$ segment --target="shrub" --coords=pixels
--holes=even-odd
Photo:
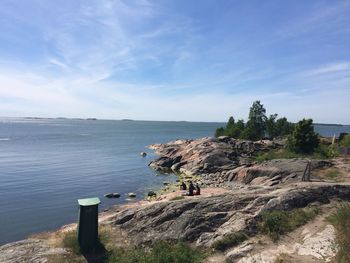
[[[348,134],[344,136],[340,142],[340,145],[343,147],[350,147],[350,134]]]
[[[260,231],[265,234],[271,237],[273,241],[277,241],[280,236],[293,230],[303,225],[313,218],[318,214],[318,210],[314,208],[313,209],[296,209],[289,211],[277,211],[279,210],[271,211],[267,211],[262,213],[262,217],[260,227]]]
[[[237,231],[239,232],[232,233],[225,236],[221,239],[214,242],[212,246],[215,250],[223,251],[231,247],[236,246],[244,241],[248,238],[246,234],[242,231]]]
[[[346,203],[348,204],[343,204],[337,209],[335,213],[331,215],[328,219],[334,226],[336,230],[336,238],[338,246],[338,251],[336,257],[337,262],[341,263],[345,263],[350,262],[350,204]]]
[[[312,123],[313,123],[312,119],[304,119],[300,121],[299,121],[295,127],[292,133],[288,138],[288,148],[292,151],[298,153],[312,153],[318,147],[319,143],[318,133],[317,135],[314,131],[314,129]]]

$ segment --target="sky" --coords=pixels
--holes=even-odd
[[[247,118],[250,106],[256,100],[260,100],[269,114],[277,113],[294,122],[304,117],[311,118],[316,122],[350,124],[350,1],[296,0],[285,1],[275,0],[216,0],[156,0],[74,0],[51,1],[47,0],[1,0],[0,5],[0,116],[22,117],[26,116],[55,117],[61,116],[70,117],[116,119],[211,121],[226,121],[232,114],[236,119]]]

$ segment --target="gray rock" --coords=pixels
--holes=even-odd
[[[225,254],[226,259],[232,262],[233,262],[238,259],[247,255],[247,253],[248,253],[254,249],[252,248],[254,248],[252,243],[248,241],[249,242],[245,242],[239,246],[229,251]]]
[[[236,231],[243,230],[251,236],[257,234],[257,220],[259,220],[259,214],[263,211],[276,209],[289,210],[295,208],[304,207],[312,203],[328,203],[331,199],[336,198],[346,200],[350,200],[350,185],[315,185],[313,186],[301,187],[297,188],[293,187],[275,191],[261,192],[262,190],[241,192],[239,194],[229,193],[219,196],[205,197],[198,199],[186,199],[175,202],[165,202],[157,203],[151,206],[143,207],[131,208],[121,212],[112,220],[114,224],[118,225],[132,237],[136,245],[147,245],[151,244],[156,240],[174,240],[181,239],[191,242],[195,242],[200,246],[210,246],[213,239],[222,236],[229,231]]]

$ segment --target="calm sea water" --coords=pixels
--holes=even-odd
[[[152,151],[146,148],[149,144],[165,142],[179,138],[196,138],[213,135],[214,130],[223,124],[217,123],[163,122],[129,121],[44,120],[20,119],[2,119],[0,123],[0,244],[22,239],[32,233],[52,230],[65,224],[77,221],[78,211],[77,199],[98,196],[101,200],[100,211],[109,206],[126,202],[128,192],[137,192],[138,199],[142,199],[147,191],[161,187],[164,181],[172,181],[176,178],[171,175],[159,175],[147,166],[150,160],[155,157]],[[346,131],[350,132],[350,126],[335,127],[325,126],[318,126],[315,130],[324,135],[331,136],[340,132]],[[118,192],[122,195],[120,199],[107,199],[102,196],[109,192]],[[149,154],[144,159],[140,155],[141,150]]]

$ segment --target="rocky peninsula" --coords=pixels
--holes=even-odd
[[[309,160],[305,158],[280,159],[258,162],[256,158],[259,154],[273,150],[283,149],[285,142],[281,140],[264,140],[258,141],[240,140],[223,136],[216,138],[207,137],[195,140],[178,140],[164,144],[156,144],[149,146],[160,156],[148,165],[159,172],[179,174],[180,180],[196,180],[202,187],[203,192],[202,196],[174,198],[180,196],[179,191],[164,194],[156,201],[151,202],[145,201],[112,208],[100,216],[100,224],[113,232],[112,245],[121,246],[128,244],[134,244],[139,247],[149,247],[159,240],[182,240],[209,253],[204,262],[242,262],[328,262],[333,259],[337,251],[335,227],[326,219],[334,211],[339,203],[350,200],[350,160],[346,158],[338,158],[323,160],[317,159]],[[0,262],[58,262],[52,259],[72,253],[57,241],[62,234],[76,227],[72,225],[52,233],[35,236],[29,239],[5,245],[0,248]],[[317,211],[314,216],[277,240],[273,240],[261,231],[261,220],[267,212],[276,211],[292,212],[297,209]],[[225,249],[215,249],[219,243],[236,233],[244,233],[244,238],[237,244],[225,244]],[[311,180],[307,182],[301,182],[306,166],[310,163],[312,169]],[[336,172],[337,176],[328,176],[332,173]]]

